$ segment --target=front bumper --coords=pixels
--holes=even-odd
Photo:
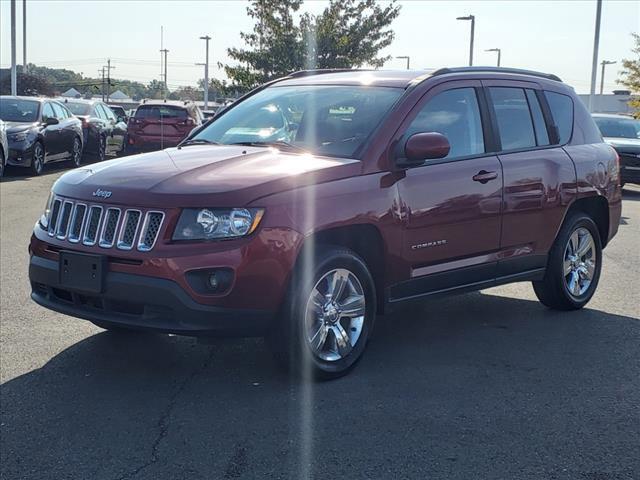
[[[32,255],[30,260],[29,275],[32,289],[31,298],[42,306],[61,313],[111,326],[115,326],[192,336],[258,336],[265,333],[274,315],[271,311],[228,308],[201,304],[193,300],[179,284],[167,279],[110,271],[106,273],[103,292],[99,294],[82,292],[61,285],[59,281],[59,267],[56,261]]]
[[[17,142],[9,141],[8,144],[9,150],[7,160],[7,165],[26,167],[31,166],[33,155],[33,143],[26,141]]]

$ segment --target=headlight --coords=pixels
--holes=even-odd
[[[8,135],[8,139],[12,141],[19,142],[26,140],[28,135],[28,132],[18,132],[20,133],[16,133]]]
[[[45,231],[48,227],[48,221],[50,217],[51,209],[53,201],[54,196],[52,190],[49,195],[48,199],[46,203],[44,212],[40,218],[40,224]]]
[[[203,240],[236,238],[245,236],[255,231],[263,216],[265,210],[241,208],[226,209],[205,208],[201,209],[183,209],[173,235],[173,240]]]

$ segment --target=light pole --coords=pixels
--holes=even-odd
[[[11,82],[11,95],[17,95],[17,78],[16,55],[16,0],[11,0],[11,9],[10,13],[11,19]]]
[[[410,57],[408,56],[397,56],[396,59],[402,59],[406,60],[406,69],[409,70],[410,68]]]
[[[205,40],[206,44],[206,52],[205,67],[204,90],[204,110],[208,109],[209,84],[209,42],[211,39],[211,37],[207,35],[208,36],[201,36],[200,39]]]
[[[164,61],[164,82],[165,100],[168,93],[167,72],[167,55],[169,51],[169,50],[165,48],[160,50],[161,54],[163,55]]]
[[[23,0],[23,73],[26,73],[27,69],[27,55],[26,51],[27,51],[26,28],[27,23],[26,21],[27,15],[26,0]]]
[[[457,17],[457,20],[471,21],[470,41],[469,62],[469,66],[473,66],[473,58],[474,42],[475,20],[475,15],[467,15],[469,16]]]
[[[484,51],[489,52],[497,52],[497,67],[500,67],[501,65],[501,49],[499,48],[490,48],[492,49],[487,49]]]
[[[595,25],[594,40],[592,67],[590,91],[588,106],[589,108],[589,112],[593,112],[596,83],[599,45],[600,27],[601,20],[602,0],[597,0]]]
[[[603,60],[601,63],[602,69],[601,76],[600,95],[603,95],[604,84],[605,70],[606,65],[612,65],[618,63],[615,61],[611,61]]]

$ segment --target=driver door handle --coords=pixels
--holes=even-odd
[[[472,177],[473,180],[481,183],[484,184],[488,182],[497,178],[499,173],[495,172],[490,172],[483,170],[482,170]]]

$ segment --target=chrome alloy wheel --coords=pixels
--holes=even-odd
[[[363,287],[357,277],[347,269],[339,268],[330,271],[320,278],[312,290],[305,311],[305,334],[307,342],[313,354],[325,361],[337,361],[349,355],[360,337],[364,323],[366,310],[366,302]]]
[[[585,294],[589,288],[593,280],[595,274],[597,261],[595,243],[593,238],[589,230],[583,227],[579,227],[571,235],[565,249],[563,271],[565,284],[568,292],[574,297],[579,297]]]
[[[36,143],[34,147],[32,162],[33,168],[38,175],[43,169],[45,153],[43,148],[40,143]]]

